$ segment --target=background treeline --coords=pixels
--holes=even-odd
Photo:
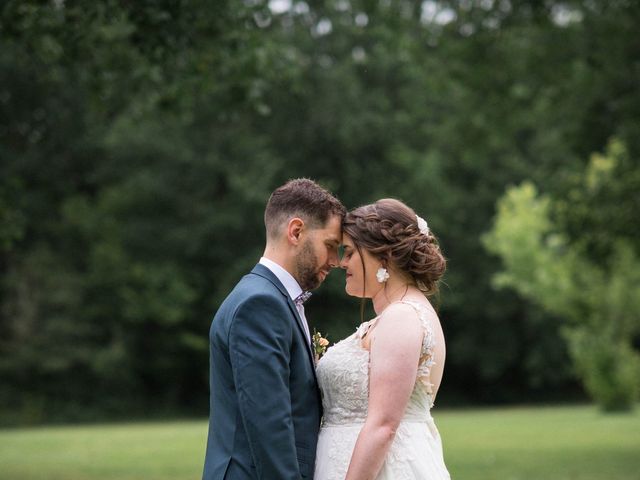
[[[310,176],[334,191],[349,208],[387,195],[403,199],[428,220],[450,262],[441,293],[441,314],[448,339],[448,364],[439,404],[584,399],[578,356],[569,352],[610,342],[611,335],[580,340],[579,324],[600,304],[599,325],[623,314],[626,327],[616,331],[634,364],[639,346],[638,306],[628,288],[639,281],[633,270],[616,277],[613,272],[635,263],[640,252],[640,35],[640,3],[633,1],[460,0],[456,1],[358,0],[312,1],[140,0],[6,0],[0,5],[0,418],[6,423],[91,419],[126,415],[207,414],[208,326],[218,304],[263,251],[263,207],[271,190],[291,177]],[[308,305],[310,322],[334,341],[351,332],[359,320],[359,302],[343,295],[343,275],[336,270]],[[568,254],[588,260],[590,274],[574,280],[584,263],[565,261]]]

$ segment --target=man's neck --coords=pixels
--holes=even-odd
[[[267,244],[264,252],[262,256],[273,262],[277,264],[293,276],[295,277],[292,266],[292,261],[288,258],[286,254],[283,254],[281,250]]]

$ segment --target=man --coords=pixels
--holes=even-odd
[[[346,212],[344,207],[335,197],[311,180],[295,179],[273,191],[265,210],[266,248],[258,265],[240,281],[218,309],[210,328],[210,421],[203,480],[241,479],[294,480],[313,477],[317,439],[321,414],[321,400],[316,378],[309,330],[302,305],[303,292],[317,288],[324,281],[331,268],[338,266],[338,247],[341,240],[341,222]]]

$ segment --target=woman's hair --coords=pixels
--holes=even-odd
[[[446,260],[442,254],[436,238],[426,224],[420,228],[415,212],[401,201],[394,199],[382,199],[372,204],[359,207],[348,213],[343,222],[343,232],[350,236],[358,250],[363,248],[375,257],[391,264],[411,278],[415,284],[426,296],[430,297],[438,292],[438,282],[446,270]]]

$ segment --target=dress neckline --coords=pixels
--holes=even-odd
[[[378,315],[371,319],[362,323],[355,332],[360,344],[364,338],[371,329],[379,320],[387,309],[393,305],[401,303],[407,304],[415,308],[421,321],[422,321],[422,315],[427,311],[431,311],[437,315],[433,307],[414,300],[399,300],[391,303]],[[366,349],[361,344],[361,346],[365,351],[370,352]]]

